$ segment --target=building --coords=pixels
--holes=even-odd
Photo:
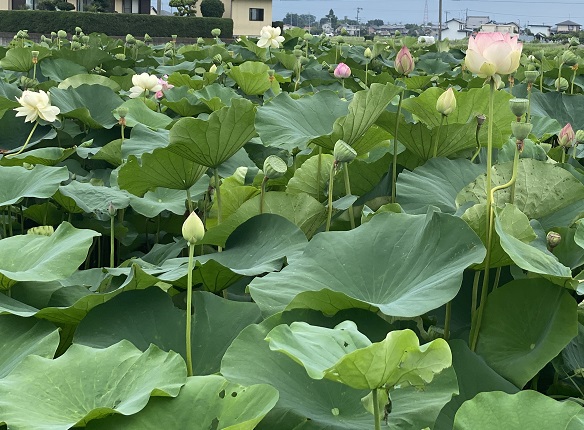
[[[550,25],[546,25],[540,24],[542,25],[528,24],[527,29],[535,36],[537,36],[546,38],[550,37],[551,33],[551,27]]]
[[[450,19],[444,23],[445,28],[442,29],[441,35],[442,39],[456,40],[460,40],[465,38],[469,36],[472,32],[472,30],[467,28],[465,22],[461,20],[452,18],[454,19]]]
[[[491,21],[489,16],[467,16],[465,20],[465,28],[468,29],[472,31],[478,31],[481,27],[482,25],[490,22]]]
[[[519,26],[515,23],[512,22],[508,23],[496,23],[495,21],[491,21],[482,25],[480,29],[481,32],[497,32],[502,33],[519,34]]]
[[[564,33],[579,32],[581,29],[581,25],[569,20],[568,20],[556,24],[557,30],[556,28],[556,33]]]

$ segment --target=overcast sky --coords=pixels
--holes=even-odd
[[[584,0],[547,1],[543,0],[443,0],[443,19],[447,17],[464,18],[466,14],[486,16],[500,22],[514,21],[523,26],[528,23],[554,25],[559,22],[569,19],[584,25]],[[359,20],[365,22],[371,19],[381,19],[387,23],[422,23],[424,16],[425,0],[273,0],[273,20],[281,20],[288,12],[301,14],[310,13],[320,19],[332,8],[336,16],[342,19],[346,16],[350,19],[355,19],[357,15],[357,8],[363,8],[359,12]],[[438,0],[427,0],[428,6],[428,17],[431,22],[438,23]]]

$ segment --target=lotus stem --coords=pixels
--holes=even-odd
[[[369,63],[368,61],[365,65],[365,84],[367,87],[368,83],[368,67]]]
[[[187,376],[193,376],[192,354],[191,341],[192,319],[192,275],[194,260],[194,244],[189,243],[188,267],[187,278],[187,292],[186,315],[186,354]]]
[[[216,166],[214,169],[214,177],[215,187],[217,206],[217,225],[221,224],[222,220],[222,208],[220,190],[220,184],[218,170]],[[220,245],[218,248],[218,252],[222,252],[222,248]]]
[[[578,144],[577,140],[573,145],[572,151],[569,156],[568,162],[569,162],[573,159],[576,159],[576,153]]]
[[[193,204],[191,196],[190,191],[188,188],[186,191],[187,198],[187,202],[189,213],[193,212],[194,210]]]
[[[441,115],[440,125],[439,125],[435,141],[433,151],[433,157],[436,158],[437,156],[440,135],[441,129],[442,128],[445,115]]]
[[[319,146],[318,158],[317,171],[317,199],[320,203],[320,182],[321,176],[322,156],[322,148],[323,147]]]
[[[17,152],[13,154],[9,154],[5,156],[7,157],[15,156],[21,154],[29,143],[39,123],[36,121],[27,138],[24,144],[21,149]]]
[[[325,231],[329,232],[330,228],[332,215],[333,201],[333,195],[334,177],[336,166],[336,162],[333,162],[331,166],[329,177],[328,194],[328,208],[326,226]]]
[[[449,340],[450,332],[450,328],[452,309],[452,301],[449,301],[446,305],[445,323],[444,328],[444,338],[447,342]]]
[[[374,410],[375,430],[381,430],[381,417],[379,408],[378,397],[378,390],[379,389],[375,388],[372,391],[372,398]]]
[[[480,270],[476,270],[474,275],[472,292],[471,311],[471,322],[474,320],[476,311],[477,310],[478,292],[478,287],[480,279]]]
[[[391,203],[396,203],[396,188],[397,176],[398,138],[399,123],[399,119],[401,112],[402,103],[403,97],[403,89],[399,94],[398,106],[396,119],[394,137],[393,151],[392,174],[392,184]]]
[[[12,209],[11,205],[8,205],[7,208],[8,222],[8,226],[9,236],[12,237],[13,235],[13,230],[12,213]]]
[[[571,87],[570,94],[573,95],[574,93],[574,82],[576,77],[577,69],[575,68],[573,68],[573,74],[571,82]]]
[[[0,210],[2,215],[2,220],[3,234],[2,238],[6,238],[7,236],[7,231],[5,213],[0,206]]]
[[[477,145],[477,149],[470,161],[472,162],[470,163],[474,163],[474,161],[478,156],[480,154],[481,146],[479,136],[480,131],[480,127],[477,127],[475,135],[475,140]]]
[[[526,122],[530,122],[531,116],[531,100],[532,88],[533,86],[530,82],[527,86],[527,90],[528,108],[526,118]]]
[[[265,175],[264,177],[261,185],[260,205],[260,214],[263,214],[264,210],[264,200],[266,184],[268,179]]]
[[[352,195],[351,191],[349,173],[349,165],[348,163],[344,163],[344,179],[346,195],[351,196]],[[352,203],[348,209],[349,219],[350,217],[350,223],[351,229],[355,229],[354,211]]]
[[[115,216],[111,215],[113,216],[110,216],[110,267],[116,267],[115,264],[115,236],[114,232],[115,226]]]
[[[561,161],[562,164],[565,163],[565,159],[566,153],[564,148],[562,146]]]
[[[541,69],[540,72],[540,78],[539,87],[540,92],[543,92],[543,73],[544,75],[543,64],[544,53],[545,52],[541,51],[541,58],[540,65]]]
[[[496,270],[494,283],[493,286],[493,290],[497,289],[499,284],[501,272],[501,267],[498,267]]]
[[[558,81],[559,83],[562,77],[562,67],[564,63],[563,62],[559,64],[558,71]],[[557,92],[561,92],[560,86],[558,83],[558,86],[556,90]]]

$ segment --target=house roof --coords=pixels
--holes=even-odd
[[[558,25],[576,26],[581,26],[581,25],[570,20],[567,20],[556,24],[556,25],[560,26]]]
[[[464,24],[465,22],[459,19],[453,18],[452,18],[447,21],[446,22],[446,23],[455,21],[456,22]]]
[[[545,27],[550,28],[553,26],[542,24],[530,24],[526,26],[529,27]]]

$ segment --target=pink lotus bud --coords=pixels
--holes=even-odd
[[[575,139],[575,133],[570,123],[569,123],[560,131],[558,139],[559,141],[559,145],[563,147],[571,147]]]
[[[400,50],[396,56],[395,63],[395,68],[398,73],[402,75],[409,75],[414,69],[415,64],[411,54],[409,50],[405,45]]]
[[[346,65],[347,64],[340,62],[337,66],[334,71],[334,76],[337,78],[346,78],[350,77],[351,73],[351,71],[350,67]]]

